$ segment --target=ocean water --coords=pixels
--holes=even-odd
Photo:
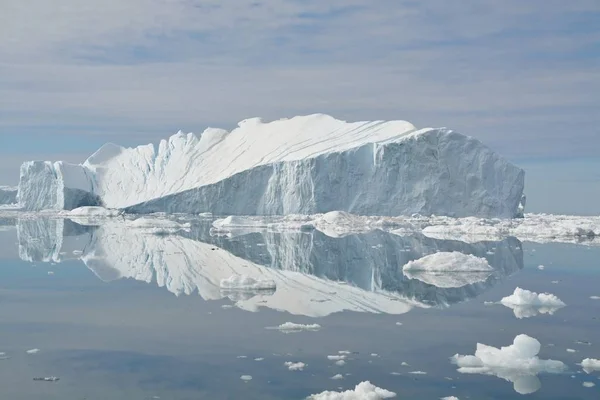
[[[600,295],[600,248],[581,244],[533,244],[510,237],[500,241],[460,241],[432,239],[419,234],[401,236],[379,231],[333,238],[319,232],[240,232],[225,237],[213,234],[208,220],[193,220],[190,229],[178,231],[132,229],[117,221],[89,226],[62,219],[7,219],[0,221],[0,353],[0,388],[3,399],[298,399],[327,390],[347,390],[364,380],[396,393],[398,399],[438,399],[449,395],[464,399],[600,399],[600,372],[585,373],[578,364],[585,358],[600,358],[600,301],[591,297]],[[527,334],[541,342],[540,359],[561,360],[568,368],[563,373],[530,375],[517,371],[499,371],[495,374],[461,374],[449,358],[456,354],[474,355],[477,342],[497,347],[510,345],[518,334]],[[457,251],[486,258],[494,270],[491,274],[417,275],[408,278],[401,270],[406,262],[440,251]],[[557,295],[567,306],[549,313],[533,309],[514,310],[495,303],[518,287]],[[248,292],[220,290],[219,282],[235,273],[276,281],[277,290]],[[319,330],[285,333],[273,328],[286,322],[321,325]],[[337,355],[348,351],[343,367],[326,356]],[[306,363],[302,371],[289,371],[285,362]],[[34,377],[60,377],[56,382],[34,381]],[[249,382],[239,378],[244,375],[253,376]],[[330,379],[340,373],[344,379]]]

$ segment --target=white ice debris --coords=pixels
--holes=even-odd
[[[29,354],[36,354],[41,351],[40,350],[40,349],[35,348],[33,349],[27,350],[26,353]]]
[[[264,358],[260,357],[259,358],[255,358],[254,361],[258,361],[259,362],[264,360]]]
[[[239,377],[241,378],[240,379],[245,382],[251,381],[253,379],[251,375],[243,375]]]
[[[585,358],[581,363],[581,365],[584,371],[589,374],[595,371],[600,371],[600,359]]]
[[[428,372],[420,371],[413,371],[409,372],[410,374],[419,375],[426,375],[427,373]]]
[[[333,376],[329,379],[336,380],[340,380],[344,379],[344,376],[341,374],[337,374]]]
[[[539,265],[537,268],[540,270],[544,270],[545,268],[545,266],[543,265]]]
[[[190,223],[181,223],[167,219],[147,217],[145,216],[133,220],[127,221],[127,227],[130,228],[149,231],[154,232],[176,232],[182,230],[189,230],[190,226]]]
[[[233,275],[226,279],[221,279],[220,284],[220,288],[224,290],[239,291],[251,291],[272,290],[276,290],[276,284],[273,280],[269,279],[255,279],[248,276],[242,275]]]
[[[305,363],[301,362],[291,362],[289,361],[284,363],[284,365],[291,371],[303,371],[304,369],[307,365]]]
[[[329,355],[327,356],[328,360],[334,361],[341,360],[347,359],[345,358],[348,357],[344,354],[341,354],[337,355]]]
[[[459,367],[457,372],[472,374],[483,374],[495,376],[513,382],[515,391],[521,394],[528,394],[536,391],[542,386],[536,375],[543,373],[560,373],[566,370],[567,366],[560,361],[539,359],[538,354],[541,347],[540,342],[534,338],[522,334],[515,337],[513,344],[509,346],[498,348],[478,343],[475,355],[463,355],[455,354],[450,360]]]
[[[543,293],[539,294],[534,292],[517,287],[512,295],[505,297],[500,301],[503,305],[512,309],[516,317],[520,319],[534,316],[538,314],[548,314],[552,315],[557,310],[567,305],[556,296],[548,293]]]
[[[251,118],[240,122],[232,132],[209,127],[200,135],[178,133],[156,146],[149,144],[130,149],[107,143],[81,165],[45,162],[29,162],[22,165],[19,186],[20,199],[29,210],[64,209],[100,204],[137,213],[168,212],[255,215],[327,212],[337,210],[351,211],[365,215],[409,215],[413,213],[462,216],[513,217],[522,213],[520,206],[524,183],[524,171],[505,160],[477,140],[444,128],[419,130],[406,121],[366,121],[347,123],[321,113],[264,123],[260,118]],[[394,175],[403,179],[388,179]]]
[[[336,365],[341,367],[346,365],[346,361],[343,359],[336,361],[335,364]]]
[[[600,300],[600,296],[597,296],[593,295],[595,296],[590,296],[590,299],[595,300]]]
[[[318,324],[300,324],[289,322],[287,322],[275,327],[269,327],[266,329],[275,329],[285,333],[295,333],[303,331],[317,331],[321,329],[321,326]]]
[[[441,400],[461,400],[458,397],[454,396],[449,396],[445,397],[439,399]]]
[[[341,392],[327,391],[318,394],[314,394],[308,397],[307,400],[379,400],[392,398],[396,398],[396,393],[377,387],[368,381],[364,381],[356,385],[355,389]]]
[[[573,353],[578,352],[574,349],[567,348],[566,351],[570,353]]]
[[[593,382],[583,382],[582,385],[587,388],[591,388],[595,386],[595,383]]]
[[[492,272],[457,272],[413,271],[404,271],[403,274],[410,279],[418,280],[429,285],[444,289],[449,288],[459,288],[481,282],[485,282],[492,274]]]

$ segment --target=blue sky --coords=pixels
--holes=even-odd
[[[573,173],[584,173],[586,182],[600,186],[597,176],[588,171],[600,162],[600,3],[596,0],[510,0],[412,1],[390,0],[262,0],[233,2],[184,0],[113,0],[97,1],[61,0],[3,0],[0,23],[0,183],[16,184],[19,164],[26,159],[61,159],[81,161],[107,140],[129,146],[156,141],[179,130],[201,132],[207,125],[230,128],[246,117],[259,116],[269,119],[323,111],[345,120],[406,119],[418,126],[445,126],[476,137],[510,159],[533,168],[542,165],[545,171],[573,168]],[[589,205],[585,212],[600,213],[600,205]],[[559,184],[550,182],[558,195],[565,193]],[[560,206],[563,200],[539,196]]]

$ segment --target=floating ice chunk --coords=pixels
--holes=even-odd
[[[240,376],[241,377],[239,378],[243,381],[247,382],[252,380],[253,379],[251,375],[244,375]]]
[[[482,272],[493,271],[493,268],[490,266],[485,258],[476,257],[476,256],[453,251],[454,252],[439,252],[425,256],[417,260],[411,261],[403,266],[403,271],[449,272]]]
[[[490,276],[492,272],[447,272],[425,271],[404,271],[403,273],[407,278],[421,281],[421,282],[440,288],[459,288],[481,282],[485,282]]]
[[[262,361],[265,359],[261,357],[259,358],[255,358],[254,361]]]
[[[590,296],[590,299],[597,300],[599,300],[600,298],[600,296]]]
[[[411,366],[406,362],[402,362],[401,365],[402,366]]]
[[[342,351],[338,351],[338,354],[348,355],[353,353],[350,351],[344,350],[340,350]]]
[[[328,359],[333,361],[342,360],[346,359],[346,355],[328,355],[327,357]]]
[[[171,233],[188,230],[190,229],[190,223],[181,223],[167,219],[147,217],[141,217],[134,220],[127,221],[127,227],[130,228],[146,231],[153,233]]]
[[[578,352],[574,349],[567,348],[566,351],[570,353],[573,353]]]
[[[346,365],[346,361],[342,359],[343,360],[339,360],[335,362],[335,365],[339,366],[342,367],[340,366],[344,366]]]
[[[40,352],[40,349],[35,348],[33,349],[27,350],[26,353],[29,354],[36,354]]]
[[[459,400],[459,398],[455,396],[449,396],[445,397],[439,399],[441,400]]]
[[[545,268],[545,266],[543,265],[539,265],[537,268],[540,270],[544,270]]]
[[[371,357],[378,357],[380,356],[376,353],[371,353]]]
[[[567,305],[556,296],[548,293],[543,293],[539,294],[534,292],[517,287],[512,295],[505,297],[500,301],[503,305],[512,309],[516,317],[520,319],[534,316],[538,314],[552,314],[559,309]]]
[[[595,371],[600,371],[600,360],[598,359],[586,358],[581,363],[581,365],[584,371],[589,374]]]
[[[340,380],[344,379],[344,378],[342,374],[337,374],[333,376],[329,379],[336,380]]]
[[[307,400],[379,400],[392,398],[396,398],[396,393],[378,387],[367,381],[359,383],[353,390],[348,390],[343,392],[325,391],[321,393],[312,395],[307,398]]]
[[[404,325],[403,324],[402,322],[396,322],[395,325],[400,326]]]
[[[420,371],[413,371],[409,372],[410,374],[417,375],[426,375],[427,373],[428,372]]]
[[[582,384],[584,387],[591,388],[595,386],[595,383],[591,382],[583,382],[583,384]]]
[[[276,283],[272,280],[268,279],[264,280],[258,280],[248,276],[242,275],[233,275],[226,279],[221,279],[220,284],[220,289],[231,290],[248,291],[271,290],[276,290]]]
[[[318,324],[300,324],[289,322],[287,322],[275,327],[267,327],[267,329],[275,329],[280,331],[284,333],[295,333],[303,331],[317,331],[321,329],[321,326]]]
[[[540,342],[534,338],[522,334],[515,337],[512,345],[498,348],[478,343],[475,355],[461,355],[457,354],[451,357],[451,362],[457,365],[460,373],[493,375],[514,383],[514,390],[521,394],[530,394],[540,389],[541,385],[537,375],[541,373],[562,373],[568,368],[562,361],[550,360],[542,360],[537,357],[541,347]]]
[[[284,363],[284,365],[291,371],[303,371],[304,369],[307,365],[305,363],[301,362],[291,362],[289,361]]]

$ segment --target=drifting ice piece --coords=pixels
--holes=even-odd
[[[81,175],[92,179],[71,181],[56,175],[54,185],[65,189],[90,190],[109,208],[118,208],[133,213],[168,212],[261,215],[286,214],[312,214],[338,210],[367,215],[431,214],[457,216],[514,217],[519,215],[524,182],[524,171],[509,163],[478,141],[444,128],[418,130],[406,121],[344,122],[321,113],[266,123],[257,118],[242,121],[232,132],[209,128],[201,136],[179,133],[161,142],[157,150],[152,144],[128,149],[111,144],[103,146],[80,167]],[[21,187],[30,191],[49,189],[46,182],[52,175],[38,164],[24,164],[25,174]],[[53,208],[73,208],[72,203],[81,203],[81,196],[71,202],[57,197],[49,201]],[[27,196],[26,208],[41,209],[33,196]]]

